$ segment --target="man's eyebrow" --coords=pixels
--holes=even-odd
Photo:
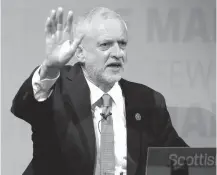
[[[102,39],[98,41],[100,42],[113,42],[115,40],[111,39],[107,38],[109,39]]]
[[[97,45],[101,45],[103,43],[111,43],[115,42],[111,39],[104,39],[97,41]]]
[[[128,40],[123,38],[121,39],[119,39],[118,42],[126,42],[127,44]]]
[[[115,40],[114,39],[106,38],[104,39],[102,39],[97,42],[97,43],[108,42],[115,42],[115,41],[119,42],[123,42],[127,43],[129,41],[127,39],[123,38]]]

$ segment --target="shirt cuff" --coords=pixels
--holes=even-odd
[[[59,77],[60,75],[60,73],[58,73],[57,77],[53,78],[55,79],[50,79],[46,78],[42,80],[40,78],[39,71],[41,67],[41,65],[35,72],[32,78],[32,85],[35,99],[40,102],[43,101],[44,101],[48,98],[49,98],[52,93],[53,89],[52,91],[51,88],[55,83]]]

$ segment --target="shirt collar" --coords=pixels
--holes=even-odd
[[[121,88],[118,82],[116,82],[113,87],[112,87],[108,93],[112,98],[115,104],[118,105],[120,101],[123,97]]]
[[[95,103],[103,96],[104,92],[89,80],[85,77],[86,80],[90,90],[90,95],[91,105],[93,105]]]
[[[92,105],[98,101],[103,95],[104,94],[106,93],[104,92],[84,76],[86,80],[90,90],[90,94],[91,104]],[[118,103],[122,97],[122,91],[120,87],[118,82],[116,82],[112,88],[107,92],[112,98],[115,103],[118,104]]]

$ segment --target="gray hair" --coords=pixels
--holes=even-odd
[[[116,12],[104,7],[97,7],[93,9],[92,10],[82,17],[79,17],[77,21],[73,26],[74,26],[73,31],[74,36],[80,33],[82,33],[84,34],[89,32],[91,28],[92,22],[94,17],[98,15],[104,19],[111,19],[116,18],[120,20],[124,25],[127,31],[127,27],[126,23],[118,13],[116,13]]]

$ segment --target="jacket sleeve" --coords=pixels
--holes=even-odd
[[[165,99],[162,94],[158,93],[157,94],[158,97],[156,97],[159,103],[158,104],[158,110],[159,108],[158,114],[159,112],[158,118],[159,122],[158,123],[158,139],[156,140],[160,141],[157,143],[161,145],[159,146],[168,147],[188,147],[188,146],[185,142],[178,134],[172,124],[170,115],[167,109]]]
[[[155,96],[157,104],[157,110],[158,114],[157,117],[157,121],[154,121],[158,124],[156,125],[157,135],[157,141],[156,146],[159,147],[189,147],[185,142],[178,134],[172,124],[169,112],[168,112],[166,104],[165,99],[162,94],[158,93],[156,93],[156,96]],[[174,168],[172,164],[171,163],[170,168],[171,172],[169,172],[173,175],[189,175],[189,168],[186,163],[185,165]],[[145,172],[143,169],[143,174],[145,174]]]
[[[47,119],[45,118],[48,116],[50,116],[52,104],[52,95],[46,100],[42,102],[39,102],[35,99],[32,84],[32,78],[34,73],[38,67],[37,67],[25,81],[20,88],[14,98],[12,103],[11,112],[17,117],[27,122],[32,125],[39,123],[43,120],[43,121]]]

